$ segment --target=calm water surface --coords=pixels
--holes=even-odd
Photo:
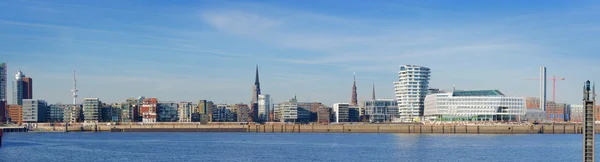
[[[279,134],[229,133],[73,133],[5,133],[3,145],[0,149],[0,161],[12,162],[29,161],[245,161],[367,161],[529,161],[581,161],[582,135],[419,135],[397,134]]]

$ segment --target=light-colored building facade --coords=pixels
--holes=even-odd
[[[280,120],[282,122],[296,122],[298,118],[298,106],[297,99],[294,95],[294,98],[289,99],[289,101],[280,103],[278,107],[281,115]]]
[[[270,118],[269,120],[269,115],[272,111],[271,104],[272,106],[270,96],[269,94],[260,94],[258,97],[258,118],[260,122],[266,122],[271,120]]]
[[[66,105],[63,105],[64,111],[64,121],[70,123],[78,123],[83,122],[83,118],[82,105],[80,104],[72,105],[74,104],[70,104]]]
[[[345,122],[349,122],[349,114],[350,104],[346,103],[336,103],[334,104],[333,105],[333,110],[335,114],[335,121],[336,123]]]
[[[364,101],[362,102],[360,107],[360,111],[365,117],[370,122],[390,122],[399,117],[398,104],[397,100],[391,99],[377,99],[373,101]]]
[[[191,102],[180,102],[178,105],[178,112],[179,122],[191,122],[192,120],[193,106]]]
[[[424,114],[426,120],[445,121],[495,121],[499,120],[506,121],[514,121],[519,120],[519,117],[526,114],[525,101],[523,97],[508,97],[499,91],[497,90],[475,90],[471,91],[456,91],[448,93],[441,93],[428,95],[425,100],[425,109]]]
[[[26,123],[31,123],[46,122],[47,118],[47,112],[48,106],[46,102],[47,101],[35,99],[24,99],[22,102],[22,117],[23,117],[22,121]]]
[[[32,78],[26,77],[25,74],[20,71],[15,75],[15,80],[13,83],[13,104],[22,105],[23,100],[26,99],[32,99],[32,91],[33,93],[32,86]]]
[[[570,115],[571,113],[570,120],[572,122],[583,122],[584,116],[584,106],[582,105],[570,105]]]
[[[83,106],[84,122],[87,123],[95,123],[100,121],[101,115],[100,109],[102,105],[101,101],[97,98],[84,98]]]
[[[430,68],[414,65],[404,65],[400,67],[400,68],[398,81],[394,81],[395,94],[398,105],[399,113],[401,121],[412,121],[419,120],[423,114],[424,104],[424,100],[426,95],[428,91],[430,75]]]

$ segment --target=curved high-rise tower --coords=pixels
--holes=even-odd
[[[430,77],[430,70],[429,68],[416,65],[404,65],[400,67],[399,76],[399,80],[394,82],[395,94],[397,99],[400,117],[400,120],[407,121],[413,121],[417,118],[423,115],[424,104],[424,100],[427,93],[428,86]]]

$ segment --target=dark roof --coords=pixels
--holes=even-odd
[[[453,96],[503,96],[505,95],[498,90],[458,90],[453,92]]]

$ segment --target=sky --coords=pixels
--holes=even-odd
[[[539,66],[547,66],[549,79],[553,74],[566,80],[556,82],[556,102],[576,104],[581,103],[583,82],[587,80],[600,81],[600,54],[597,49],[600,39],[600,1],[513,0],[493,1],[466,0],[448,1],[427,0],[385,1],[339,0],[321,1],[299,0],[234,1],[220,0],[207,1],[117,0],[90,1],[72,0],[40,1],[6,0],[0,2],[0,61],[8,64],[8,78],[11,82],[19,69],[34,80],[34,98],[46,100],[50,103],[71,103],[73,66],[77,67],[77,86],[80,98],[93,97],[109,103],[123,101],[127,98],[141,96],[156,97],[161,101],[194,101],[205,99],[221,103],[250,103],[255,67],[259,65],[262,94],[271,94],[273,102],[281,102],[296,95],[300,101],[315,101],[329,105],[339,102],[350,102],[353,73],[356,73],[359,100],[370,100],[373,84],[378,98],[394,98],[393,82],[397,80],[399,67],[408,63],[431,68],[430,87],[451,90],[454,86],[461,90],[497,89],[509,96],[539,96],[539,81],[525,79],[539,77]],[[548,81],[548,100],[552,99],[552,82]],[[12,83],[9,83],[9,103],[12,97]]]

